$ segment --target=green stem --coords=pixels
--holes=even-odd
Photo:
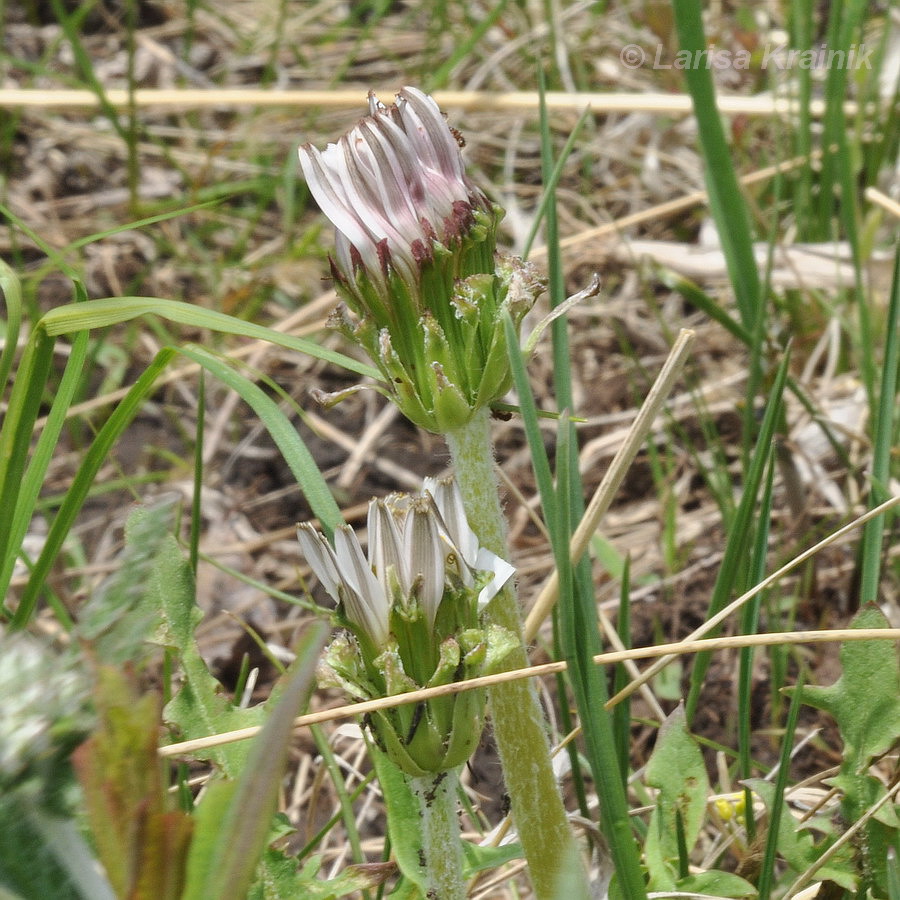
[[[421,777],[409,777],[410,788],[419,800],[427,896],[431,900],[465,900],[467,893],[466,882],[463,876],[463,861],[459,823],[456,806],[456,793],[458,778],[455,769]]]
[[[533,888],[538,900],[557,897],[563,876],[570,892],[573,871],[581,874],[579,890],[573,899],[588,896],[589,890],[552,766],[546,722],[533,686],[529,680],[519,680],[491,688],[489,692],[490,713],[514,820],[530,871]],[[503,558],[509,557],[506,539],[506,525],[499,499],[490,431],[489,409],[477,410],[470,423],[445,434],[469,523],[483,546]],[[522,636],[522,618],[514,591],[508,587],[492,600],[485,613],[487,620]],[[504,661],[505,669],[515,669],[529,665],[523,641]]]

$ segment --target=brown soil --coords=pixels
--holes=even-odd
[[[359,114],[345,110],[223,109],[139,112],[136,149],[138,200],[129,200],[128,146],[98,112],[19,110],[2,126],[3,199],[24,227],[0,226],[0,250],[25,279],[27,301],[36,313],[71,301],[72,286],[23,227],[63,254],[93,297],[140,293],[187,301],[273,324],[305,307],[316,311],[304,322],[324,343],[352,352],[320,328],[328,308],[325,255],[332,239],[311,207],[284,227],[287,202],[303,202],[304,189],[284,181],[295,142],[334,140]],[[726,537],[702,468],[720,453],[737,490],[745,359],[741,346],[637,263],[610,262],[605,247],[593,242],[576,246],[565,258],[569,290],[580,290],[598,268],[603,276],[603,297],[572,311],[569,335],[586,497],[593,494],[680,326],[697,330],[696,349],[655,438],[657,457],[641,452],[605,521],[602,535],[632,566],[631,642],[637,647],[682,638],[705,620]],[[135,70],[140,85],[327,87],[341,68],[341,85],[360,88],[360,114],[369,85],[399,86],[426,70],[429,33],[404,4],[371,35],[359,24],[357,47],[330,37],[325,12],[303,31],[301,9],[272,53],[249,2],[227,2],[217,16],[203,8],[191,24],[166,3],[140,3]],[[222,386],[207,380],[203,551],[247,576],[299,597],[303,562],[291,530],[311,512],[268,434]],[[249,364],[296,403],[286,407],[353,524],[362,523],[366,501],[445,470],[449,459],[443,441],[396,418],[356,456],[385,406],[375,392],[358,393],[330,411],[316,407],[309,392],[347,388],[355,378],[299,355],[267,347],[251,355]],[[690,133],[677,120],[593,116],[561,185],[561,229],[567,235],[702,186],[702,173]],[[196,375],[186,372],[158,390],[100,472],[98,486],[128,477],[145,500],[170,492],[190,497],[198,396]],[[256,693],[267,695],[273,669],[230,616],[245,618],[267,639],[289,647],[307,615],[206,564],[200,574],[198,600],[209,616],[199,636],[217,674],[232,685],[244,653],[264,669]],[[49,471],[45,494],[57,498],[69,484],[81,453],[112,408],[111,391],[132,383],[164,342],[192,340],[230,352],[237,342],[166,325],[164,331],[144,325],[119,328],[106,339],[122,353],[100,355],[82,393],[91,408],[73,419]],[[533,116],[450,113],[466,136],[472,170],[510,210],[504,239],[514,247],[539,193],[539,149]],[[766,597],[761,629],[841,627],[853,612],[856,568],[852,544],[825,552]],[[100,491],[86,504],[74,533],[77,552],[61,561],[51,584],[74,613],[93,582],[114,568],[133,491],[125,488]],[[78,70],[69,46],[45,3],[8,8],[4,85],[52,89]],[[795,509],[780,478],[776,490],[770,571],[847,518],[810,485],[803,508]],[[734,747],[737,655],[722,652],[714,656],[693,729],[712,746]],[[96,5],[81,35],[97,78],[108,87],[124,84],[127,46],[116,3]],[[522,597],[528,605],[552,567],[547,545],[519,498],[509,490],[505,499]],[[772,692],[769,656],[758,652],[754,676],[755,754],[763,768],[777,759],[784,708]],[[497,462],[521,496],[532,502],[536,491],[520,423],[496,421]],[[70,249],[71,242],[147,215],[187,206],[230,181],[221,204]],[[795,764],[798,777],[835,765],[838,744],[829,722],[809,711],[800,730],[824,729]],[[493,818],[503,802],[498,768],[489,746],[472,763],[471,785]],[[859,497],[861,458],[855,437],[848,443],[849,468],[827,451],[817,459],[844,497]],[[814,682],[829,683],[838,675],[834,649],[788,651],[788,679],[802,668]],[[646,238],[693,239],[704,211],[650,222],[640,233]],[[544,340],[529,368],[540,407],[555,409],[549,344]],[[655,738],[652,710],[636,700],[633,763],[642,766]],[[595,563],[597,603],[614,618],[620,584]],[[327,789],[300,814],[304,834],[312,834],[332,813]],[[653,188],[642,176],[647,139],[668,149]],[[813,377],[808,386],[821,409],[850,387]],[[463,86],[499,49],[485,46],[459,71]],[[481,87],[503,90],[511,83],[508,63],[500,61]],[[687,687],[690,664],[661,705],[668,712]],[[554,137],[561,143],[575,119],[566,113],[553,118]],[[597,59],[610,53],[623,24],[617,20]],[[297,763],[314,750],[305,738],[297,748]],[[314,706],[335,704],[338,696],[321,694]],[[549,423],[544,436],[552,449],[555,425]],[[707,285],[728,306],[727,290]],[[541,662],[546,632],[534,655]],[[374,817],[367,833],[381,833]],[[667,515],[678,523],[669,536]],[[503,177],[509,162],[515,181]]]

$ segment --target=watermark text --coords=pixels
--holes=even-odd
[[[815,70],[844,69],[849,70],[872,69],[872,56],[876,47],[853,43],[847,50],[834,50],[823,44],[804,50],[773,43],[762,47],[752,53],[748,50],[710,47],[699,50],[681,50],[671,54],[662,43],[648,50],[636,44],[627,44],[619,53],[621,63],[629,69],[648,68],[655,70],[722,70],[731,69],[738,70],[761,69],[792,70],[796,69]]]

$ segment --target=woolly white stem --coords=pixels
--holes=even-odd
[[[557,897],[562,874],[572,881],[573,871],[581,873],[574,880],[579,889],[572,899],[589,896],[588,886],[552,767],[546,723],[531,681],[523,680],[493,686],[489,691],[490,714],[514,821],[529,866],[533,888],[539,900]],[[449,447],[469,524],[483,546],[505,559],[509,558],[506,536],[506,524],[499,501],[488,408],[477,411],[469,423],[445,435]],[[522,618],[514,590],[508,586],[492,600],[485,611],[486,618],[518,635],[522,635]],[[529,665],[523,643],[504,660],[504,668],[513,669]]]
[[[410,777],[409,781],[413,792],[419,800],[427,896],[431,900],[465,900],[467,892],[463,871],[463,859],[459,824],[456,806],[457,774],[455,769],[421,777]]]

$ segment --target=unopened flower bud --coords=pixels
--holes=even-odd
[[[455,482],[429,479],[421,496],[397,494],[369,503],[367,554],[347,525],[336,530],[334,548],[308,524],[298,526],[298,536],[306,559],[322,586],[338,602],[338,612],[351,634],[339,635],[325,652],[319,681],[341,688],[358,700],[389,696],[463,680],[494,671],[518,642],[502,628],[482,625],[480,613],[512,576],[514,567],[479,545],[464,516],[461,497]],[[468,758],[480,736],[485,696],[479,690],[377,712],[368,719],[375,739],[405,772],[415,776],[456,767]]]
[[[502,313],[508,311],[517,327],[542,290],[542,284],[525,262],[496,257],[496,233],[503,212],[466,176],[460,151],[461,136],[447,124],[434,99],[409,86],[398,92],[396,103],[388,108],[370,93],[370,112],[349,133],[323,151],[306,144],[299,151],[301,166],[313,195],[336,229],[336,251],[331,266],[336,285],[357,319],[341,314],[337,321],[342,332],[364,347],[385,378],[385,390],[412,421],[438,433],[465,425],[476,411],[499,400],[511,386]]]

